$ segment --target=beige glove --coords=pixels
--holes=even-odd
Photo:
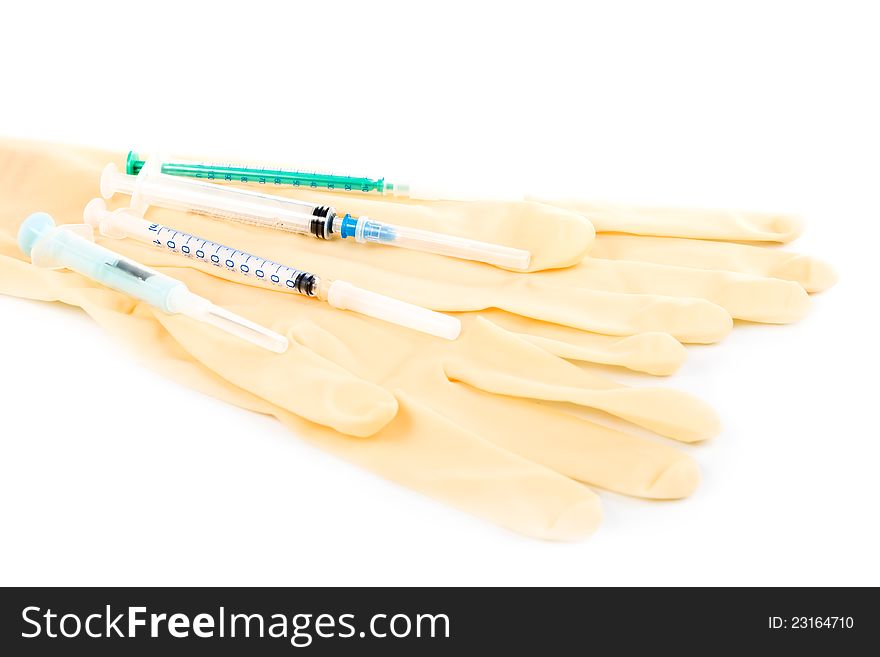
[[[679,440],[694,441],[709,437],[719,430],[714,413],[689,395],[664,389],[625,388],[568,363],[480,317],[465,317],[464,335],[453,344],[334,309],[318,301],[223,280],[219,270],[129,241],[101,240],[107,246],[180,279],[195,292],[290,337],[292,355],[273,356],[183,317],[166,315],[92,283],[74,273],[37,270],[21,258],[12,235],[24,216],[37,207],[78,222],[107,154],[18,144],[2,150],[0,290],[7,293],[80,305],[104,327],[130,344],[160,370],[238,405],[275,415],[303,436],[386,477],[518,531],[545,538],[570,539],[592,531],[599,519],[597,499],[579,480],[631,495],[662,499],[690,494],[699,478],[691,458],[661,443],[609,429],[531,400],[549,400],[598,408]],[[291,260],[290,245],[310,242],[191,215],[157,213],[150,215],[172,226],[281,260]],[[364,389],[392,392],[398,413],[368,438],[354,438],[300,419],[297,415],[359,435],[367,435],[375,401],[357,397]],[[321,274],[344,278],[345,260],[304,249]],[[314,375],[321,382],[312,389],[308,378]],[[315,242],[326,250],[342,246]]]

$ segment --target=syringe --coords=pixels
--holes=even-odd
[[[92,227],[82,224],[56,226],[51,216],[42,211],[28,216],[19,228],[18,241],[21,250],[30,257],[35,266],[55,269],[67,268],[108,287],[136,298],[169,314],[183,314],[197,321],[206,323],[270,351],[282,353],[288,349],[288,341],[286,337],[215,305],[208,300],[191,292],[183,282],[158,272],[94,243]]]
[[[120,173],[114,164],[108,164],[101,177],[101,194],[106,200],[119,192],[132,195],[132,207],[142,213],[151,205],[186,211],[196,212],[230,220],[302,234],[308,234],[324,239],[353,237],[356,242],[371,242],[483,262],[518,270],[527,270],[531,257],[528,251],[410,227],[389,224],[348,214],[340,217],[334,208],[313,203],[162,173],[160,163],[150,159],[140,170],[137,176]]]
[[[495,189],[487,189],[484,181],[468,186],[459,181],[452,187],[414,183],[392,183],[384,177],[374,177],[344,174],[322,171],[238,162],[194,161],[176,158],[162,163],[161,170],[164,174],[200,179],[208,181],[281,186],[322,191],[360,193],[418,200],[453,200],[466,201],[491,199],[522,200],[523,194],[511,190],[509,186]],[[129,151],[126,161],[126,174],[137,175],[146,161],[135,151]]]
[[[132,209],[125,208],[110,212],[104,201],[96,198],[89,202],[84,209],[84,221],[105,236],[118,239],[129,238],[245,276],[261,285],[320,299],[339,309],[348,310],[449,340],[457,338],[461,329],[461,322],[457,318],[359,288],[345,281],[324,279],[306,271],[298,269],[159,224],[144,219]]]
[[[381,178],[335,174],[330,172],[297,170],[272,167],[263,167],[249,164],[223,163],[174,159],[174,162],[162,162],[161,173],[216,182],[256,183],[326,191],[344,191],[366,193],[374,193],[385,196],[410,197],[408,185],[396,185]],[[126,173],[130,175],[138,175],[145,162],[136,151],[129,151],[126,161]]]

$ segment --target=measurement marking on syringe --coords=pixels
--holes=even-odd
[[[306,277],[316,278],[307,272],[219,244],[205,239],[153,223],[148,229],[159,237],[166,238],[152,240],[156,245],[215,266],[269,283],[274,287],[292,290],[308,296],[315,296],[314,282],[307,285],[304,292],[299,283]],[[270,264],[275,266],[274,272],[266,273]],[[174,240],[184,240],[183,244],[179,244]]]

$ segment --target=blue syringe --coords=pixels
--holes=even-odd
[[[364,216],[357,217],[347,213],[340,216],[333,207],[296,199],[162,173],[160,159],[147,160],[136,177],[122,173],[111,163],[103,171],[100,184],[102,197],[108,199],[119,193],[131,195],[131,206],[142,215],[151,206],[198,213],[220,219],[315,237],[321,239],[350,239],[358,243],[371,243],[483,262],[519,271],[528,269],[531,256],[529,251],[454,235],[377,221]]]

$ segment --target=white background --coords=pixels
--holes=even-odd
[[[606,519],[594,538],[570,545],[524,539],[393,485],[311,448],[273,422],[190,391],[139,366],[78,310],[0,297],[0,391],[4,405],[0,433],[0,581],[4,584],[880,584],[877,473],[879,469],[877,309],[880,154],[877,16],[870,2],[590,3],[310,3],[150,3],[18,3],[6,8],[0,27],[0,133],[126,149],[134,146],[302,163],[413,178],[481,177],[623,201],[783,210],[805,215],[809,230],[793,248],[827,259],[841,272],[840,286],[817,298],[813,313],[797,326],[741,328],[720,346],[691,350],[689,362],[667,383],[696,392],[720,410],[726,431],[710,444],[691,450],[703,466],[704,483],[690,500],[653,504],[602,492]],[[144,413],[141,402],[148,398],[166,413]]]

